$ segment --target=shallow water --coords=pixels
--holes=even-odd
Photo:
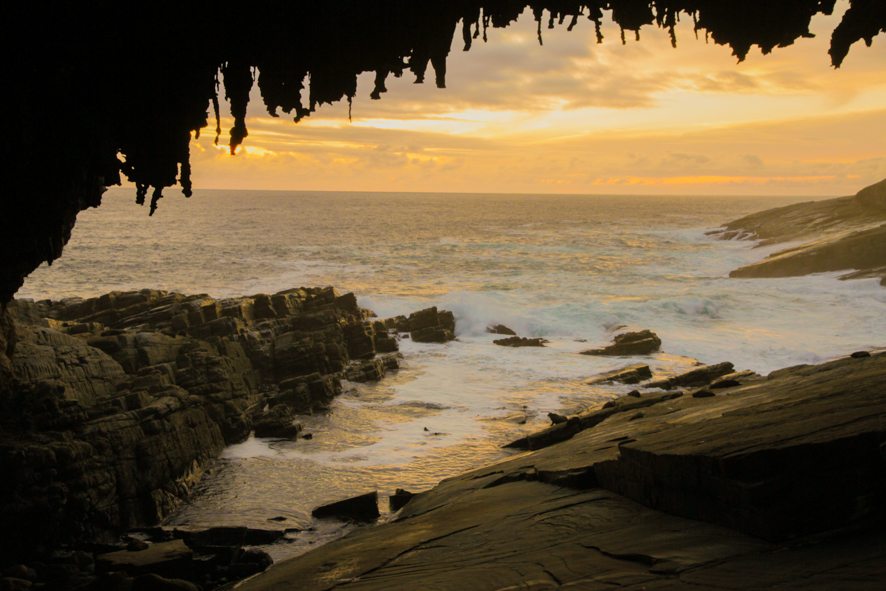
[[[505,456],[499,445],[548,423],[547,412],[572,412],[599,403],[623,388],[587,387],[586,378],[633,361],[576,355],[578,351],[611,338],[611,328],[622,325],[653,329],[662,337],[664,353],[653,358],[653,369],[667,373],[688,366],[694,358],[706,362],[728,361],[759,372],[886,344],[886,291],[873,280],[839,282],[833,274],[789,279],[727,279],[728,271],[767,254],[747,242],[724,242],[705,237],[705,231],[746,213],[787,203],[786,199],[694,197],[631,197],[306,193],[204,191],[190,200],[169,196],[153,218],[132,203],[130,191],[112,190],[102,208],[82,214],[65,254],[52,268],[41,268],[28,279],[21,297],[89,296],[115,289],[157,288],[225,296],[275,291],[300,285],[331,285],[357,293],[359,302],[385,318],[434,304],[455,311],[458,341],[442,345],[401,342],[404,369],[375,385],[350,385],[328,413],[300,418],[311,441],[275,442],[253,439],[228,449],[192,504],[170,518],[170,523],[194,525],[243,524],[255,527],[318,528],[272,550],[278,558],[296,553],[343,531],[337,523],[312,523],[310,509],[321,503],[375,489],[386,495],[398,487],[421,491],[444,478]],[[494,346],[485,326],[502,322],[525,336],[542,336],[552,341],[545,349],[511,349]]]

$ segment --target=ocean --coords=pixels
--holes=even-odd
[[[310,519],[310,510],[319,504],[377,489],[383,496],[400,487],[419,492],[448,477],[507,456],[502,444],[548,424],[547,412],[570,413],[599,404],[629,388],[586,385],[591,376],[637,360],[585,357],[577,352],[610,341],[615,326],[653,329],[663,339],[662,352],[648,360],[654,372],[675,372],[699,362],[729,361],[760,373],[886,344],[886,292],[875,280],[837,281],[835,273],[788,279],[728,279],[728,271],[785,247],[755,248],[753,242],[716,240],[704,233],[742,215],[804,199],[764,198],[203,191],[188,200],[170,193],[153,217],[134,203],[134,190],[111,189],[101,208],[82,213],[62,259],[30,276],[17,297],[58,298],[148,287],[218,296],[268,293],[299,286],[329,285],[357,294],[359,303],[385,318],[434,305],[455,312],[458,340],[442,345],[402,341],[403,368],[377,384],[350,384],[328,412],[299,418],[312,440],[276,442],[254,438],[229,448],[203,481],[194,500],[166,521],[182,526],[239,525],[292,528],[293,543],[269,548],[276,559],[291,556],[341,534],[348,527]],[[547,348],[511,349],[493,345],[485,326],[503,322],[523,335],[549,339]]]

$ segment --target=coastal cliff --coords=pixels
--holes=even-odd
[[[886,180],[863,189],[853,196],[827,200],[801,203],[756,213],[730,222],[720,231],[713,233],[725,239],[759,240],[760,247],[784,243],[796,243],[790,247],[772,254],[761,261],[732,271],[729,276],[743,278],[786,277],[833,271],[853,271],[840,278],[846,279],[880,277],[882,285],[886,286]]]
[[[17,536],[3,535],[1,553],[4,564],[66,543],[110,541],[127,528],[154,524],[184,501],[208,464],[227,445],[244,440],[254,428],[257,435],[293,438],[299,435],[294,415],[324,408],[341,390],[341,378],[357,381],[378,380],[397,365],[397,342],[381,322],[373,322],[351,294],[338,295],[330,288],[312,288],[223,300],[150,290],[110,293],[98,298],[32,302],[14,301],[3,316],[1,369],[7,378],[0,385],[0,459],[5,470],[0,492],[0,528]]]

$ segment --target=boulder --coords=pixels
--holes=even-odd
[[[517,334],[514,330],[502,324],[496,324],[487,326],[486,331],[487,333],[494,334],[510,336],[516,336]]]
[[[587,350],[580,352],[585,355],[618,356],[648,355],[660,351],[661,340],[655,333],[649,330],[644,330],[640,331],[623,333],[614,337],[613,343],[605,347]]]
[[[568,419],[568,417],[561,415],[557,413],[549,412],[548,417],[553,425],[555,425],[566,422]]]
[[[500,346],[513,347],[544,347],[548,340],[541,338],[531,338],[514,336],[506,338],[494,340],[493,343]]]
[[[350,381],[355,382],[366,382],[377,381],[384,377],[386,369],[384,360],[380,357],[376,357],[372,359],[352,363],[345,371],[345,378]]]
[[[271,438],[290,439],[296,438],[301,429],[301,425],[295,423],[293,414],[291,409],[287,406],[280,404],[270,408],[267,412],[256,418],[254,424],[255,437]]]
[[[334,518],[348,520],[358,522],[370,522],[374,521],[379,517],[378,504],[378,496],[377,491],[365,494],[332,503],[315,508],[312,512],[312,516],[319,518]]]
[[[603,383],[610,383],[615,382],[627,384],[636,384],[652,377],[652,373],[648,365],[642,364],[635,364],[600,374],[586,383],[592,385]]]
[[[389,497],[389,507],[392,512],[396,512],[408,503],[416,494],[403,489],[397,488],[394,494]]]
[[[444,343],[454,339],[454,335],[450,330],[437,326],[435,326],[422,328],[417,330],[413,330],[410,334],[411,339],[415,342],[430,343]]]

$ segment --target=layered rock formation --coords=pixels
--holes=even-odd
[[[441,483],[432,490],[412,497],[392,523],[360,530],[297,559],[283,563],[241,585],[245,591],[300,589],[581,589],[876,589],[886,575],[883,526],[886,515],[886,472],[883,451],[886,441],[886,352],[844,358],[821,365],[792,367],[700,399],[677,392],[628,396],[605,409],[570,418],[572,437]]]
[[[732,271],[730,277],[785,277],[832,271],[855,270],[842,277],[846,279],[880,277],[882,285],[886,286],[886,179],[859,192],[853,196],[797,204],[756,213],[731,222],[714,234],[726,239],[758,240],[764,246],[788,242],[799,244],[775,253],[761,261]]]
[[[284,437],[297,434],[292,415],[324,408],[341,389],[340,379],[369,364],[376,369],[375,380],[397,364],[395,356],[377,357],[376,341],[384,342],[386,351],[393,349],[387,331],[378,332],[352,294],[339,295],[328,287],[222,300],[149,290],[108,294],[95,299],[11,303],[6,322],[15,319],[15,353],[2,365],[11,376],[0,388],[0,459],[5,470],[0,489],[0,527],[21,535],[2,537],[5,560],[62,542],[105,539],[126,528],[156,522],[186,498],[205,467],[224,446],[247,438],[254,425],[273,423]]]
[[[218,139],[220,102],[227,100],[234,120],[229,142],[232,152],[248,135],[246,115],[251,90],[256,83],[267,111],[274,116],[283,113],[298,121],[325,103],[355,99],[357,75],[374,71],[375,83],[368,97],[381,98],[387,77],[410,73],[418,83],[424,81],[431,66],[436,86],[446,86],[446,59],[455,36],[466,50],[491,27],[506,27],[529,7],[537,23],[540,43],[543,27],[574,27],[581,20],[589,20],[602,42],[601,24],[606,17],[639,39],[641,28],[654,25],[669,30],[676,45],[675,24],[680,17],[693,19],[696,32],[731,48],[740,61],[754,45],[766,53],[808,35],[813,15],[833,12],[835,0],[794,0],[790,2],[697,0],[526,1],[522,0],[378,0],[363,2],[281,2],[265,0],[242,6],[196,1],[170,7],[162,3],[71,3],[49,7],[31,3],[3,3],[2,20],[40,36],[23,40],[9,34],[0,40],[17,85],[9,110],[1,158],[15,174],[7,175],[7,196],[0,208],[0,302],[8,302],[31,270],[60,256],[80,210],[100,205],[103,189],[126,178],[137,185],[136,202],[156,209],[164,188],[179,184],[185,196],[191,195],[190,138],[210,125],[209,107],[215,112],[212,130]],[[831,37],[831,63],[839,67],[852,45],[862,39],[868,44],[886,28],[886,7],[878,0],[853,0]],[[200,30],[213,35],[209,43]]]

